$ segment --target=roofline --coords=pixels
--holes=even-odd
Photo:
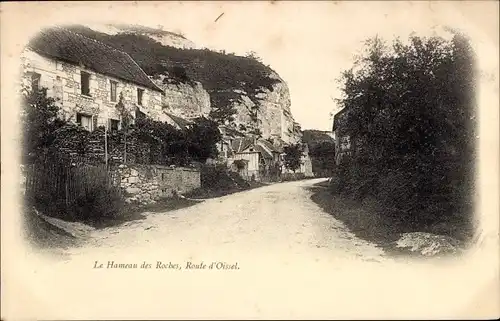
[[[149,80],[153,88],[148,87],[143,84],[140,84],[136,82],[109,74],[103,73],[95,70],[91,68],[88,69],[100,74],[111,76],[117,79],[145,87],[150,88],[148,89],[156,90],[164,94],[165,92],[160,88],[151,80],[147,74],[133,58],[127,53],[123,51],[106,44],[100,41],[86,36],[63,27],[59,26],[55,26],[51,28],[46,28],[39,33],[42,33],[51,29],[60,29],[86,39],[97,43],[112,50],[116,51],[125,55],[136,65]],[[40,55],[53,59],[62,60],[69,64],[76,65],[76,64],[67,60],[47,54],[43,54],[38,51],[28,44],[27,43],[26,47]]]
[[[130,58],[133,62],[143,73],[149,80],[153,86],[158,90],[156,91],[162,92],[160,93],[165,94],[164,90],[163,90],[152,81],[147,74],[140,66],[128,53],[121,51],[120,51]],[[116,48],[115,50],[117,50]]]
[[[345,113],[348,109],[347,107],[344,107],[334,115],[333,119],[332,132],[336,132],[335,131],[337,127],[336,124],[339,116],[340,116]]]

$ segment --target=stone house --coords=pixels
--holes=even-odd
[[[124,112],[117,108],[118,101],[122,95],[125,110],[134,120],[139,112],[157,120],[165,121],[167,117],[162,110],[162,96],[164,92],[156,85],[152,81],[141,68],[128,54],[97,41],[60,27],[56,27],[40,31],[28,44],[21,57],[23,65],[23,81],[30,87],[34,89],[41,87],[46,87],[48,96],[55,98],[60,108],[60,118],[79,124],[91,131],[100,126],[105,126],[110,130],[121,129]]]

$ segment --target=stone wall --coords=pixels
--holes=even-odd
[[[173,167],[155,165],[120,165],[113,169],[113,174],[120,182],[120,186],[123,190],[125,194],[125,200],[129,203],[135,202],[144,204],[153,203],[159,199],[165,197],[169,197],[176,194],[182,194],[193,190],[201,186],[200,171],[192,168]]]

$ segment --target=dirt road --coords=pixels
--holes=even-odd
[[[345,228],[343,224],[322,211],[310,198],[311,192],[306,188],[324,179],[311,180],[276,184],[219,198],[206,200],[188,208],[162,213],[148,213],[146,220],[134,221],[118,227],[95,231],[92,236],[92,241],[87,246],[73,251],[73,255],[82,255],[98,247],[103,251],[120,251],[125,249],[129,252],[142,251],[146,248],[177,252],[182,250],[191,253],[190,257],[211,256],[221,253],[227,261],[228,256],[240,257],[251,255],[268,255],[276,259],[296,256],[302,259],[306,257],[315,261],[327,259],[338,260],[344,258],[377,261],[382,260],[382,251],[371,244],[357,238]]]
[[[70,318],[93,319],[238,318],[349,318],[369,318],[375,315],[385,319],[408,317],[423,318],[431,314],[437,317],[449,316],[450,311],[459,311],[464,302],[450,299],[448,304],[434,304],[434,298],[448,297],[454,293],[467,293],[467,282],[457,282],[460,264],[453,268],[432,266],[432,274],[425,262],[413,265],[399,264],[384,256],[381,250],[374,245],[357,238],[345,228],[343,224],[324,212],[310,200],[311,192],[308,188],[321,179],[271,185],[215,199],[206,200],[191,207],[169,212],[149,214],[146,219],[130,222],[123,226],[94,231],[89,242],[81,247],[67,250],[68,260],[44,262],[28,262],[16,265],[16,275],[23,275],[17,281],[31,296],[26,302],[47,312],[29,314],[30,310],[18,310],[29,319],[66,319]],[[393,304],[403,296],[405,304]]]

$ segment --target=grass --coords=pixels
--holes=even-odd
[[[27,241],[31,244],[40,247],[44,247],[51,246],[56,243],[65,248],[75,244],[75,240],[73,236],[64,230],[50,224],[41,218],[35,213],[33,208],[26,208],[25,206],[23,213],[24,232]]]
[[[147,217],[143,214],[147,212],[152,213],[166,212],[189,207],[199,203],[199,201],[177,197],[166,197],[158,200],[154,203],[144,205],[130,204],[125,205],[122,215],[117,218],[104,221],[97,224],[94,223],[93,226],[98,229],[123,225],[124,223],[137,220],[142,220]]]
[[[400,238],[401,233],[410,232],[425,232],[450,236],[457,238],[455,230],[462,229],[459,225],[448,223],[444,230],[441,223],[440,231],[432,225],[423,230],[410,227],[403,221],[391,216],[373,200],[366,200],[358,202],[333,194],[328,187],[328,182],[321,182],[309,188],[313,192],[311,199],[325,211],[344,224],[355,236],[359,238],[375,244],[382,249],[388,255],[395,257],[399,257],[411,255],[420,257],[419,254],[409,251],[409,249],[397,248],[395,242]],[[458,239],[463,241],[463,237]]]
[[[380,210],[374,208],[373,204],[361,204],[357,202],[334,195],[329,190],[326,182],[316,184],[310,188],[313,194],[310,198],[326,212],[345,224],[349,229],[353,233],[358,237],[365,240],[376,244],[382,247],[386,247],[399,238],[399,228],[381,217]]]

